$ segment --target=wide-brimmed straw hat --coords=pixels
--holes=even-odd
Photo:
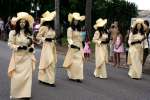
[[[141,18],[137,18],[133,23],[133,25],[131,25],[134,29],[137,24],[142,24],[144,28],[146,27],[144,23],[144,20]]]
[[[68,16],[68,21],[71,23],[73,20],[74,18],[74,20],[83,21],[85,20],[85,16],[80,16],[80,13],[76,12],[72,13],[69,13]]]
[[[54,20],[55,16],[56,18],[56,11],[51,12],[47,11],[43,14],[42,13],[41,24],[42,24],[47,21],[51,21]]]
[[[95,26],[94,24],[94,29],[98,29],[100,27],[104,27],[106,25],[107,21],[107,19],[105,19],[99,18],[96,22]]]
[[[34,19],[31,15],[26,12],[21,12],[17,13],[17,21],[16,22],[21,19],[23,19],[29,22],[30,27],[33,27]]]

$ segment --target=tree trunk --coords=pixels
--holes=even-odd
[[[60,25],[60,0],[55,0],[55,8],[56,12],[55,25],[55,30],[58,38],[59,37],[61,36]],[[61,45],[62,43],[61,42],[61,38],[60,38],[56,41]]]
[[[92,0],[86,0],[86,16],[85,25],[87,32],[88,37],[90,33],[91,33],[92,29]]]

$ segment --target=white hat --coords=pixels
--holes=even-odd
[[[85,20],[85,16],[80,16],[80,13],[75,12],[73,13],[69,13],[68,16],[68,21],[71,23],[73,19],[81,21],[84,21]]]
[[[102,27],[107,23],[107,19],[105,19],[100,18],[96,21],[96,25],[95,23],[94,27],[96,29],[100,27]]]
[[[41,24],[47,21],[51,21],[55,19],[54,18],[56,17],[56,11],[51,12],[47,11],[42,15],[41,22]]]

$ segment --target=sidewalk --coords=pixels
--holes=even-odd
[[[143,68],[143,72],[147,74],[150,74],[150,54],[147,58],[147,60],[144,67]],[[57,50],[59,54],[66,55],[68,48],[67,46],[58,46],[57,44]],[[127,55],[123,54],[121,56],[121,67],[119,68],[127,68],[128,70],[128,66],[125,64],[126,60],[126,56]],[[91,53],[90,58],[86,59],[86,62],[89,61],[93,63],[95,62],[95,53],[93,49],[92,51],[92,55]]]

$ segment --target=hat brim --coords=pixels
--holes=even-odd
[[[56,11],[51,12],[51,14],[48,10],[43,16],[45,17],[41,18],[41,23],[39,24],[42,24],[47,21],[53,21],[55,19],[56,15]]]
[[[30,15],[29,14],[27,15],[28,14],[25,15],[18,14],[16,21],[16,22],[22,19],[26,20],[26,22],[27,20],[31,28],[32,26],[33,28],[34,18]]]
[[[43,24],[43,23],[48,21],[52,21],[54,19],[46,18],[41,18],[41,24]]]
[[[135,23],[132,25],[130,25],[134,28],[135,28],[137,24],[141,24],[143,24],[142,25],[145,29],[146,26],[143,21],[142,23],[141,22],[137,22]]]
[[[146,25],[144,24],[144,20],[142,18],[138,18],[134,21],[133,25],[131,25],[134,29],[137,24],[142,24],[145,29]]]
[[[104,20],[100,22],[98,22],[94,25],[94,29],[98,29],[100,27],[104,27],[106,25],[107,21],[108,20]]]
[[[68,15],[68,20],[70,23],[74,20],[72,19],[79,21],[84,21],[85,20],[85,16],[80,16],[80,14],[76,12],[72,14],[70,12]]]

